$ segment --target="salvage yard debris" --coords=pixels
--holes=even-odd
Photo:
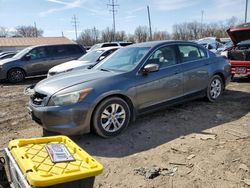
[[[209,140],[210,139],[215,140],[217,135],[215,134],[195,134],[195,138],[197,139],[204,140]]]
[[[174,166],[170,168],[161,168],[154,166],[152,167],[150,167],[146,168],[142,167],[134,169],[135,174],[138,174],[143,176],[147,179],[152,179],[156,177],[161,175],[164,176],[174,176],[178,169],[177,166]]]

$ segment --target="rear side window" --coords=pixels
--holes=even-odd
[[[53,55],[58,56],[65,56],[69,54],[69,52],[66,45],[61,45],[63,46],[55,46],[55,51],[54,52],[55,54]]]
[[[68,47],[67,45],[68,52],[71,54],[83,54],[83,50],[77,45],[69,45]]]
[[[107,47],[118,46],[118,44],[114,43],[105,43],[107,44],[103,44],[102,47]]]
[[[127,46],[133,44],[132,42],[123,42],[125,43],[120,43],[120,46]]]
[[[181,62],[186,62],[193,61],[201,59],[207,58],[207,56],[206,52],[202,49],[195,46],[189,45],[182,45],[178,46],[180,54],[180,58]]]

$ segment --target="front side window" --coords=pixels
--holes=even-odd
[[[159,64],[160,68],[168,67],[168,66],[176,64],[177,62],[175,50],[173,46],[166,46],[168,47],[163,47],[157,50],[152,54],[147,63],[148,64]]]
[[[40,48],[36,48],[32,50],[29,52],[30,58],[32,60],[44,58],[47,56],[46,51],[44,47],[38,47]]]
[[[181,62],[186,62],[193,61],[201,59],[208,57],[207,56],[204,50],[199,48],[195,46],[189,45],[181,45],[178,47],[180,52],[180,56]]]
[[[147,54],[150,49],[150,47],[131,47],[129,48],[122,48],[118,51],[105,59],[103,62],[95,67],[96,69],[100,69],[114,71],[123,72],[127,72],[133,70],[138,64],[143,57]]]

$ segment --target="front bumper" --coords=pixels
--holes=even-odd
[[[34,106],[30,101],[29,106],[30,112],[33,120],[39,124],[45,129],[49,131],[56,132],[65,135],[77,135],[90,132],[91,113],[90,106],[89,104],[85,103],[80,103],[68,106]]]
[[[7,79],[7,71],[4,69],[0,68],[0,80],[4,80]]]

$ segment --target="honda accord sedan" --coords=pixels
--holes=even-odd
[[[140,114],[148,113],[166,106],[171,105],[198,97],[205,97],[212,102],[216,101],[221,95],[230,79],[230,65],[228,60],[209,51],[205,48],[193,42],[181,41],[158,41],[135,44],[121,49],[107,58],[101,63],[89,70],[82,70],[59,74],[41,81],[33,88],[27,89],[32,93],[29,105],[32,118],[43,127],[44,133],[53,132],[67,135],[71,135],[87,133],[93,130],[99,135],[103,137],[111,137],[119,134]]]

